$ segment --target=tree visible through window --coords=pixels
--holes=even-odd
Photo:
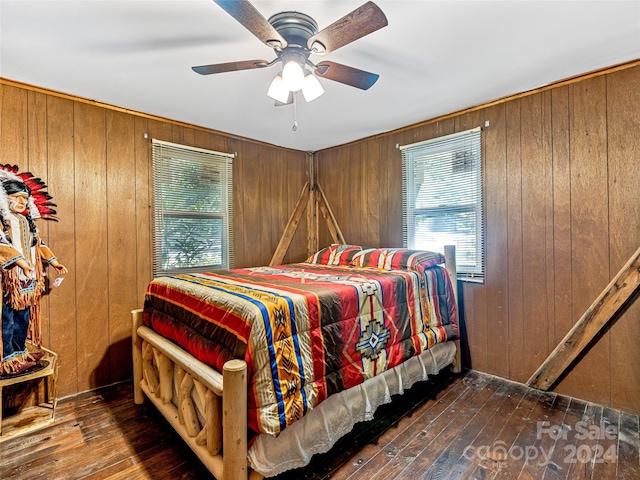
[[[231,232],[232,204],[231,188],[232,184],[232,155],[192,148],[153,140],[153,168],[155,236],[154,241],[154,276],[166,274],[228,268],[232,266]]]
[[[481,129],[467,131],[401,147],[403,160],[403,233],[405,245],[411,248],[443,252],[445,245],[455,245],[457,268],[460,277],[483,279],[484,271],[481,135]]]

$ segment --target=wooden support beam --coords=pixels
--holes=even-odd
[[[308,233],[307,238],[307,256],[310,256],[319,250],[318,238],[319,234],[318,229],[318,217],[317,194],[317,162],[315,154],[309,151],[308,156],[308,179],[310,187],[310,196],[307,205],[307,229]]]
[[[317,170],[316,159],[314,153],[308,153],[308,180],[305,184],[293,212],[288,221],[283,234],[273,255],[269,265],[281,265],[305,210],[307,208],[308,252],[309,256],[319,249],[318,215],[319,210],[323,215],[334,243],[346,243],[343,235],[332,212],[325,195],[317,181]]]
[[[640,289],[640,249],[638,249],[616,276],[581,317],[560,343],[527,382],[528,386],[544,390],[549,390],[576,359],[592,342],[601,330],[631,303],[635,295]]]
[[[320,185],[317,183],[317,188],[319,193],[318,202],[319,208],[326,222],[334,243],[346,244],[346,242],[329,205],[325,195]]]
[[[309,182],[305,183],[295,208],[286,226],[283,234],[270,263],[270,265],[282,265],[286,253],[309,200],[310,192]]]

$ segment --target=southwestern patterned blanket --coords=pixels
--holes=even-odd
[[[456,308],[449,276],[443,267],[435,266],[420,272],[409,270],[382,270],[374,268],[299,263],[285,266],[240,269],[157,278],[149,285],[144,306],[144,323],[176,343],[202,361],[221,371],[225,361],[234,358],[244,359],[248,365],[248,391],[249,425],[255,432],[276,435],[332,394],[356,385],[441,342],[458,338]]]

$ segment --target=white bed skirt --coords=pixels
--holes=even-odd
[[[430,349],[398,366],[347,390],[331,396],[297,422],[287,428],[277,437],[261,435],[255,440],[248,453],[250,465],[256,471],[266,477],[274,476],[288,470],[308,465],[312,455],[326,452],[331,449],[338,439],[350,432],[356,423],[372,419],[378,406],[391,402],[391,395],[401,394],[416,382],[426,380],[429,375],[434,375],[452,362],[456,351],[454,342],[445,342]]]

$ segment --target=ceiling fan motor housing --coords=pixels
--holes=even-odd
[[[318,32],[318,26],[313,18],[303,13],[292,11],[286,11],[272,15],[268,21],[287,42],[287,47],[280,52],[276,52],[279,56],[283,55],[288,56],[292,53],[297,53],[305,58],[301,63],[302,66],[311,53],[307,47],[308,39]]]

